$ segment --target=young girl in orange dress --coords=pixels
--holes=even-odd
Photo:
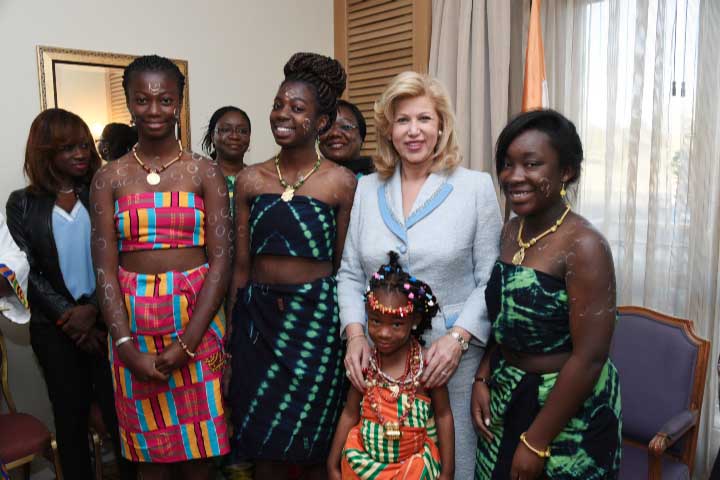
[[[365,296],[368,319],[368,334],[374,345],[364,393],[350,387],[346,404],[338,424],[328,460],[328,474],[331,479],[375,479],[379,480],[400,479],[452,479],[454,474],[454,429],[447,388],[443,386],[427,391],[420,383],[424,365],[421,337],[439,308],[436,298],[428,285],[405,272],[399,264],[397,252],[389,252],[390,260],[372,276]]]

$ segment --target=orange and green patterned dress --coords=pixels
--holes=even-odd
[[[343,479],[360,479],[389,480],[393,479],[426,480],[436,479],[441,472],[440,455],[437,443],[437,434],[431,401],[429,397],[417,394],[413,402],[410,412],[400,428],[403,436],[398,440],[387,439],[383,434],[383,427],[378,421],[376,413],[371,407],[368,395],[363,397],[360,422],[350,431],[343,450],[341,468]],[[397,422],[403,414],[403,406],[408,403],[407,395],[403,393],[395,400],[387,388],[378,387],[376,398],[380,412],[386,421]]]

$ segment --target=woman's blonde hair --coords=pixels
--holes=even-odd
[[[440,117],[440,134],[432,156],[433,162],[431,171],[435,172],[446,169],[451,170],[461,163],[461,158],[455,130],[455,119],[448,93],[440,81],[428,75],[410,71],[406,71],[397,75],[374,104],[374,117],[377,135],[377,154],[373,159],[376,171],[383,178],[387,178],[393,174],[400,158],[390,138],[397,104],[402,99],[425,96],[433,102],[435,109]]]

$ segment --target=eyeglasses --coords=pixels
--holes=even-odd
[[[237,126],[235,127],[225,126],[215,127],[215,133],[221,136],[228,136],[233,132],[237,135],[241,135],[246,136],[250,134],[250,129],[246,127]]]
[[[336,123],[337,127],[342,131],[346,133],[352,132],[354,130],[358,128],[357,125],[355,125],[347,123]]]

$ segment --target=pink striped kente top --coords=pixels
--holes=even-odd
[[[205,211],[203,198],[192,192],[144,192],[120,197],[115,203],[115,221],[118,240],[118,249],[121,252],[205,246]]]

